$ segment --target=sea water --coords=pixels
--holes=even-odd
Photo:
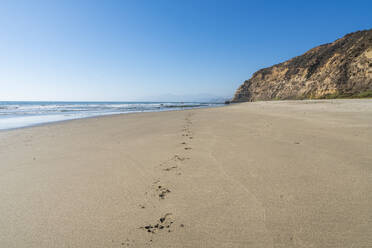
[[[34,101],[30,102],[26,102],[14,101],[10,102],[0,101],[0,130],[18,128],[52,122],[90,117],[106,115],[142,112],[150,112],[187,109],[209,107],[224,105],[222,103],[182,102],[38,102]]]

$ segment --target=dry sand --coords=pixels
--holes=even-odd
[[[329,101],[287,101],[246,103],[219,108],[155,113],[132,114],[77,120],[15,130],[0,132],[0,247],[234,247],[372,247],[372,100],[333,100]]]

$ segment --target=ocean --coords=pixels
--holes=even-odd
[[[183,102],[100,102],[40,102],[32,101],[28,102],[24,101],[11,101],[13,102],[0,101],[0,130],[18,128],[52,122],[76,119],[99,116],[106,115],[120,114],[140,112],[152,112],[176,110],[222,106],[222,103]]]

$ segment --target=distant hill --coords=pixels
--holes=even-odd
[[[293,58],[285,62],[257,71],[250,79],[245,81],[237,90],[232,100],[234,102],[282,99],[309,99],[330,98],[353,97],[372,97],[372,29],[368,30],[360,31],[348,34],[332,43],[321,45],[310,50],[304,54]]]

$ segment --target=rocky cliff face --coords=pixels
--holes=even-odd
[[[322,45],[314,48],[302,55],[291,59],[287,61],[258,71],[248,80],[243,83],[236,92],[232,101],[235,102],[265,100],[280,99],[297,99],[330,98],[360,96],[372,94],[372,28],[371,30],[361,31],[348,34],[342,38],[337,40],[332,43]]]

